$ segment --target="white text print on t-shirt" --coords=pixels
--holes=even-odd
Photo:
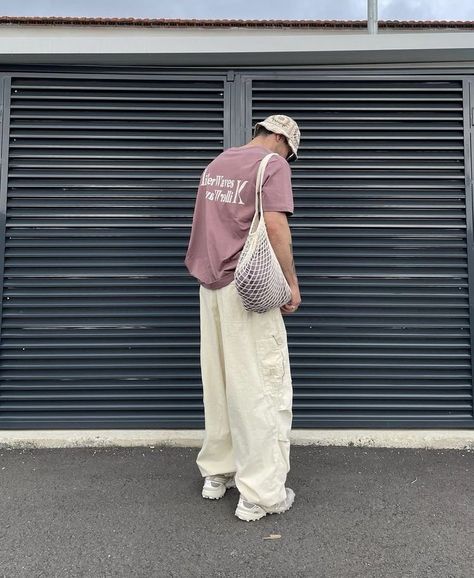
[[[212,176],[208,173],[204,172],[201,179],[200,186],[205,187],[205,194],[206,200],[217,202],[237,204],[246,204],[242,201],[241,194],[248,181],[244,181],[239,179],[229,179],[222,175]]]

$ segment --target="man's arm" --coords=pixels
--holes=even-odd
[[[270,242],[280,264],[284,275],[290,287],[292,295],[291,302],[281,307],[282,312],[289,313],[295,312],[301,302],[300,292],[294,263],[292,247],[292,239],[287,217],[285,213],[280,212],[264,211],[264,217]]]

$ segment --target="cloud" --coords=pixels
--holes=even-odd
[[[0,11],[2,15],[33,16],[87,16],[157,18],[246,19],[338,19],[342,20],[365,19],[367,12],[367,0],[199,0],[174,0],[169,2],[148,0],[74,0],[0,0]],[[412,20],[474,20],[474,0],[379,0],[379,19]]]
[[[386,20],[474,20],[474,4],[472,0],[379,0],[379,19]]]
[[[116,0],[112,2],[104,0],[86,0],[65,2],[61,0],[1,0],[0,9],[4,15],[69,16],[147,17],[163,18],[201,18],[220,19],[224,18],[249,19],[364,19],[366,12],[366,0],[297,0],[290,2],[286,0],[202,0],[197,2],[192,0],[175,0],[166,3],[153,0]]]

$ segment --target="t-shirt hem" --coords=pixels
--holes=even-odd
[[[294,208],[290,208],[286,207],[287,208],[279,207],[268,207],[264,206],[264,212],[278,212],[287,214],[288,216],[292,216],[294,212]]]
[[[234,273],[232,270],[232,272],[217,280],[209,284],[208,283],[204,283],[200,281],[200,283],[204,288],[213,290],[222,288],[230,284],[234,279]]]

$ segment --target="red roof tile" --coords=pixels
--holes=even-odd
[[[176,19],[138,18],[78,17],[63,17],[53,16],[49,17],[31,16],[0,16],[0,24],[24,25],[62,25],[85,26],[131,26],[154,27],[190,27],[223,28],[232,27],[257,28],[307,28],[322,29],[326,28],[345,29],[359,29],[367,27],[367,20],[354,20],[350,21],[338,20],[236,20]],[[378,27],[383,29],[474,29],[474,21],[393,21],[378,21]]]

